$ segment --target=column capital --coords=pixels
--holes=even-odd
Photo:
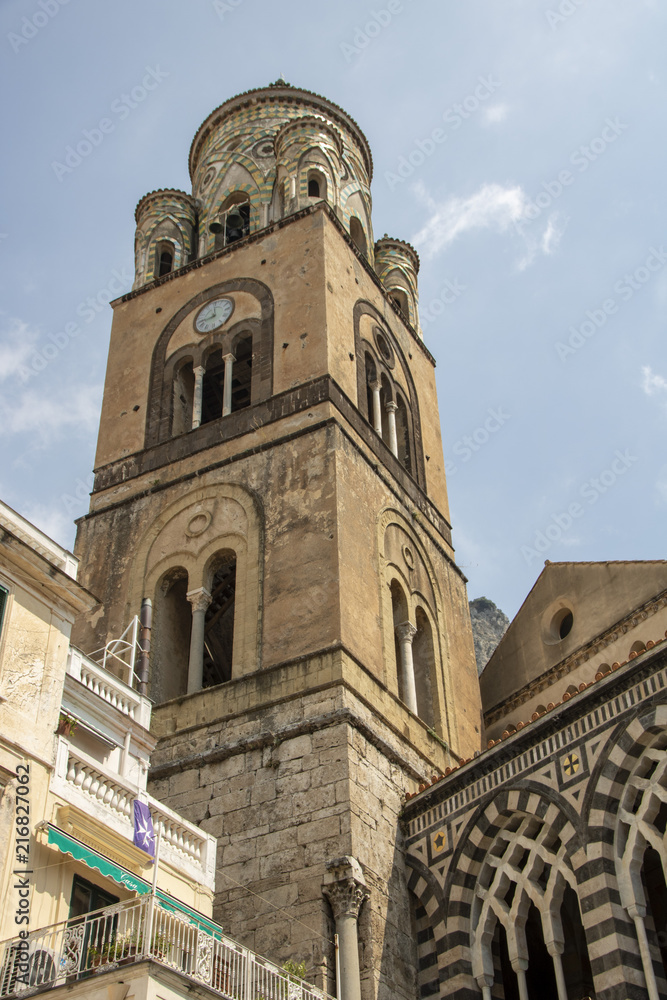
[[[236,360],[235,354],[234,356],[232,352],[230,352],[224,355],[223,356],[223,360],[225,363],[230,362],[234,363]]]
[[[385,403],[385,408],[387,411],[394,412],[398,410],[398,404],[395,402],[390,400]]]
[[[323,891],[331,905],[335,921],[344,915],[352,916],[357,919],[362,905],[370,896],[368,889],[351,878],[323,885]]]
[[[409,621],[395,625],[395,632],[398,638],[399,642],[406,642],[412,644],[414,637],[417,633],[417,628]]]
[[[634,920],[646,918],[647,908],[644,904],[633,903],[625,907],[629,915]]]
[[[375,379],[377,380],[369,381],[369,386],[373,391],[378,392],[381,390],[381,384],[380,380]]]
[[[199,365],[193,368],[193,372],[195,376],[200,378],[204,376],[206,371],[205,367],[203,365]]]
[[[360,864],[354,858],[346,856],[334,860],[327,865],[328,873],[322,886],[323,892],[330,902],[336,922],[343,916],[350,916],[357,919],[362,905],[370,896]]]
[[[191,603],[193,612],[201,610],[206,611],[210,604],[213,596],[204,588],[200,588],[189,592],[186,595],[187,600]]]

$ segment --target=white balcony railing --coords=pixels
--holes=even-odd
[[[161,831],[161,847],[173,852],[172,861],[186,863],[198,880],[212,887],[214,879],[215,839],[101,763],[70,744],[61,737],[58,742],[56,770],[51,782],[51,790],[67,802],[107,824],[129,840],[133,839],[133,800],[140,796],[148,805],[156,834]]]
[[[150,702],[122,680],[74,647],[70,647],[67,666],[68,675],[80,682],[94,694],[145,728],[149,729],[151,706]]]
[[[156,896],[145,896],[33,932],[25,939],[16,938],[0,943],[0,998],[19,997],[45,987],[69,986],[78,980],[146,959],[152,959],[205,986],[218,996],[236,1000],[328,1000],[326,994],[251,952],[224,935],[221,928],[204,918],[196,921],[176,912]]]

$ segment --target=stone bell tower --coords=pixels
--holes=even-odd
[[[77,543],[83,582],[103,603],[78,625],[75,642],[88,651],[117,636],[147,596],[155,608],[149,684],[158,743],[151,774],[154,794],[218,837],[216,916],[232,936],[276,961],[305,960],[309,976],[330,992],[335,988],[334,932],[338,932],[343,1000],[416,997],[417,921],[409,893],[399,818],[405,793],[480,749],[480,703],[465,587],[452,550],[432,357],[419,334],[416,251],[399,239],[373,239],[370,188],[373,164],[367,140],[353,119],[333,102],[282,82],[226,100],[198,129],[189,154],[193,194],[161,189],[142,198],[136,211],[136,287],[115,303],[90,513],[80,521]]]

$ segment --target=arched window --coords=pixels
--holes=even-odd
[[[375,419],[373,397],[373,385],[376,381],[377,377],[377,372],[375,362],[371,354],[366,351],[365,358],[366,392],[367,418],[369,423],[374,426]]]
[[[416,610],[415,624],[417,631],[412,645],[418,713],[419,717],[432,728],[435,723],[432,688],[432,680],[435,670],[435,657],[432,631],[429,619],[424,610],[420,606]]]
[[[225,200],[219,217],[210,224],[209,229],[215,236],[215,250],[221,249],[247,236],[250,230],[250,201],[247,192],[235,192]]]
[[[380,395],[381,411],[382,431],[381,436],[384,443],[390,448],[389,423],[389,419],[387,409],[387,403],[391,402],[393,397],[390,383],[387,377],[383,374],[380,381]]]
[[[365,255],[367,255],[367,242],[363,226],[359,219],[355,216],[350,218],[350,236],[361,252]]]
[[[236,342],[233,352],[234,357],[232,383],[231,411],[235,412],[251,405],[252,360],[253,356],[252,345],[252,336],[244,336]]]
[[[397,288],[392,288],[389,293],[392,300],[399,310],[402,316],[406,322],[410,322],[409,306],[407,293],[403,289]]]
[[[173,270],[175,254],[173,244],[168,242],[159,242],[156,247],[156,258],[155,277],[161,277],[168,274]]]
[[[392,605],[392,615],[395,662],[396,675],[398,682],[399,697],[407,703],[407,696],[404,673],[401,668],[402,660],[399,639],[396,628],[408,621],[408,608],[407,599],[401,585],[397,580],[393,580],[390,585]]]
[[[326,179],[320,171],[316,170],[309,170],[307,177],[307,181],[308,197],[311,198],[321,200],[326,198]]]
[[[401,463],[408,472],[412,474],[412,467],[410,443],[410,432],[407,406],[402,395],[397,393],[397,403],[396,420],[398,451],[398,458]]]
[[[236,561],[233,554],[224,554],[216,562],[210,590],[211,602],[206,611],[204,629],[205,633],[203,663],[203,689],[231,680],[232,674],[236,573]]]
[[[202,394],[202,404],[201,425],[205,424],[221,417],[223,412],[224,384],[224,361],[221,349],[216,349],[207,358],[205,364],[205,373],[203,377]]]
[[[192,617],[190,604],[187,599],[188,577],[185,569],[175,568],[165,575],[157,588],[151,650],[151,671],[150,698],[158,704],[183,695],[187,690],[188,666]]]
[[[172,433],[176,435],[188,432],[192,427],[194,387],[195,383],[192,360],[186,360],[177,368],[174,376]]]

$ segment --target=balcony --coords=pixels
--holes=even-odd
[[[96,978],[126,966],[133,966],[150,960],[184,978],[177,992],[184,997],[191,996],[197,986],[206,987],[212,997],[221,997],[227,1000],[329,1000],[325,993],[254,954],[223,934],[222,928],[205,918],[181,914],[176,907],[154,895],[147,895],[36,931],[24,939],[16,938],[0,943],[0,998],[16,998],[61,988],[55,995],[70,993],[77,981],[86,980],[88,985],[85,996],[96,994],[98,985],[105,996],[104,981],[96,982]],[[154,978],[150,966],[146,966],[146,976]]]
[[[59,798],[82,814],[97,822],[101,829],[113,831],[131,844],[133,837],[133,801],[140,796],[148,805],[156,834],[160,831],[164,860],[186,873],[190,878],[212,890],[214,886],[216,845],[215,839],[146,793],[130,781],[59,736],[58,740],[55,772],[51,780],[51,791]]]
[[[90,692],[123,715],[147,729],[150,725],[151,702],[104,667],[97,663],[74,647],[70,647],[67,665],[67,675],[80,683]]]

